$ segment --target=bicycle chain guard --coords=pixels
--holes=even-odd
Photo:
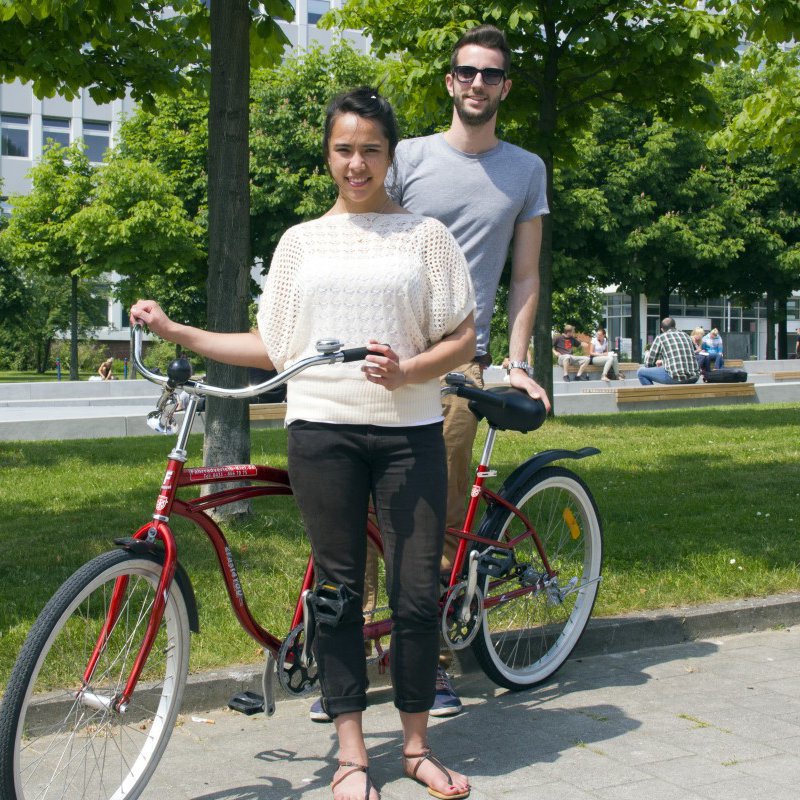
[[[463,603],[466,598],[468,583],[464,581],[454,586],[449,593],[442,611],[441,620],[441,630],[445,641],[450,649],[457,650],[466,648],[473,640],[479,631],[483,612],[483,595],[479,587],[475,587],[472,596],[468,613],[464,613]]]
[[[301,623],[288,634],[280,648],[277,659],[277,673],[280,684],[287,692],[297,695],[305,695],[312,690],[318,678],[316,665],[313,656],[309,656],[305,667],[302,663],[304,625]]]

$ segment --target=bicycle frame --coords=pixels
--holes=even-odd
[[[248,607],[233,555],[224,534],[216,523],[206,512],[233,502],[267,496],[292,495],[288,474],[285,470],[255,465],[233,465],[218,467],[186,467],[188,438],[198,407],[198,396],[193,394],[189,400],[175,446],[170,454],[151,522],[142,525],[129,540],[153,549],[157,541],[163,545],[163,567],[146,632],[123,691],[113,702],[117,710],[124,711],[135,689],[156,637],[178,564],[178,548],[169,521],[172,513],[190,520],[206,534],[215,552],[233,611],[243,629],[262,647],[276,657],[283,641],[257,623]],[[529,536],[533,538],[548,577],[553,575],[541,542],[532,525],[514,505],[484,485],[487,478],[497,474],[489,468],[497,430],[490,426],[476,474],[462,530],[448,528],[446,533],[460,539],[447,584],[451,590],[462,578],[469,543],[511,551],[520,542]],[[481,500],[488,505],[499,504],[518,517],[525,526],[524,532],[506,543],[471,533]],[[127,578],[119,578],[114,588],[106,620],[84,674],[84,687],[89,688],[93,671],[117,618],[127,584]],[[249,485],[225,489],[189,500],[177,499],[177,490],[187,487],[198,487],[247,480]],[[290,632],[303,620],[302,594],[314,586],[314,560],[310,555],[290,625]],[[364,639],[375,641],[381,656],[379,640],[391,632],[391,619],[367,622],[364,626]],[[486,601],[485,607],[490,608],[508,599],[536,591],[537,587],[526,586]],[[383,558],[383,545],[378,528],[370,517],[367,523],[367,536]]]

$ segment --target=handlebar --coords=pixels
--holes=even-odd
[[[324,364],[343,363],[363,360],[371,351],[365,347],[343,349],[339,340],[327,339],[316,342],[320,354],[302,359],[267,381],[254,385],[237,389],[218,387],[189,379],[180,384],[187,392],[200,396],[211,396],[236,399],[254,397],[280,387],[292,377],[310,367]],[[143,325],[138,324],[131,328],[132,357],[136,369],[148,380],[171,390],[175,388],[169,377],[157,374],[146,368],[141,359]]]

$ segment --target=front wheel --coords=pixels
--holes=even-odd
[[[174,727],[188,670],[190,625],[181,589],[174,583],[168,597],[161,626],[139,682],[125,712],[115,711],[112,701],[122,692],[144,635],[162,569],[159,557],[115,551],[101,555],[77,571],[53,596],[30,631],[11,674],[0,712],[0,795],[11,800],[66,800],[135,798],[140,795],[162,755]],[[120,612],[87,686],[82,678],[105,620],[111,596],[118,577],[128,581]]]
[[[577,644],[591,615],[599,585],[602,556],[602,535],[599,515],[592,496],[583,481],[567,469],[551,466],[540,470],[508,498],[529,522],[539,538],[551,572],[547,571],[532,536],[525,536],[513,549],[513,565],[504,564],[500,575],[486,575],[479,581],[484,593],[484,610],[481,629],[471,647],[486,674],[497,684],[513,690],[524,689],[546,680],[558,670]],[[526,533],[527,526],[512,512],[502,512],[485,535],[506,543]],[[505,555],[500,552],[496,563]]]

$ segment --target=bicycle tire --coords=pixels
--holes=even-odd
[[[97,641],[116,578],[129,577],[125,599],[117,621],[95,669],[90,686],[95,695],[110,699],[124,687],[145,629],[161,571],[161,559],[156,555],[139,555],[120,550],[102,554],[79,569],[54,594],[31,629],[11,673],[0,712],[0,794],[9,800],[136,798],[141,794],[161,757],[173,730],[187,676],[190,629],[186,603],[177,581],[171,588],[160,628],[143,673],[126,711],[120,714],[107,707],[93,708],[76,698],[89,657]]]
[[[484,607],[480,630],[471,647],[483,670],[496,684],[515,691],[525,689],[547,680],[561,667],[577,644],[590,618],[598,590],[602,560],[602,532],[600,519],[594,499],[585,483],[569,470],[553,465],[537,471],[523,486],[514,489],[508,498],[531,523],[539,536],[551,567],[557,571],[558,586],[563,590],[574,580],[573,590],[560,599],[555,586],[544,585],[545,571],[533,539],[527,536],[513,551],[519,568],[516,574],[500,580],[485,575],[480,582],[486,603],[499,600],[495,607]],[[523,522],[498,504],[487,515],[488,525],[482,535],[505,542],[526,530]],[[525,586],[533,586],[532,590],[504,601],[499,598]]]

